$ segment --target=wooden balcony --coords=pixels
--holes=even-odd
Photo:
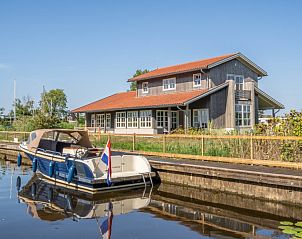
[[[251,91],[249,90],[236,90],[235,93],[235,99],[238,100],[251,100]]]

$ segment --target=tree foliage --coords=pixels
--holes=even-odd
[[[147,69],[143,69],[145,70],[138,69],[133,76],[133,77],[137,77],[138,76],[149,72],[149,70]],[[137,82],[131,82],[130,87],[130,91],[134,91],[137,90]]]
[[[54,89],[49,91],[42,94],[40,104],[41,112],[51,117],[55,117],[63,119],[67,114],[67,98],[65,94],[63,89]]]
[[[18,99],[16,99],[15,103],[16,111],[16,115],[17,117],[22,116],[32,116],[34,112],[34,100],[29,96],[25,96],[27,97],[23,97],[22,100]],[[14,115],[14,111],[13,110],[10,112],[10,116],[12,116]]]

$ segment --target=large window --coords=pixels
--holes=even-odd
[[[144,93],[148,93],[148,82],[143,82],[142,85],[142,92]]]
[[[152,111],[150,110],[143,110],[145,111],[140,111],[140,127],[143,128],[151,128],[152,126]]]
[[[193,112],[193,127],[196,128],[208,128],[209,114],[209,113],[208,109],[194,109]]]
[[[138,111],[128,111],[127,114],[127,127],[130,128],[137,128],[138,126]]]
[[[116,128],[126,128],[126,112],[116,112]]]
[[[163,82],[163,89],[164,91],[171,90],[175,90],[176,88],[176,78],[170,78],[168,79],[164,79]]]
[[[164,128],[168,129],[168,111],[166,110],[157,110],[156,113],[157,128]],[[177,128],[178,124],[178,117],[177,111],[171,111],[171,128],[173,129]]]
[[[235,118],[236,126],[250,126],[251,122],[250,121],[250,105],[246,104],[236,104],[235,107]]]
[[[244,77],[245,76],[241,75],[228,74],[227,77],[228,80],[234,80],[235,82],[235,90],[240,91],[244,90]]]
[[[200,87],[201,85],[201,73],[197,73],[199,74],[193,74],[193,87]]]
[[[106,115],[106,128],[111,128],[111,115],[112,114],[108,113]]]

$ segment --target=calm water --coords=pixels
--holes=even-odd
[[[27,167],[18,168],[13,164],[0,159],[0,226],[1,238],[102,238],[106,238],[110,232],[112,238],[186,238],[190,239],[197,238],[287,238],[278,228],[280,221],[287,220],[296,221],[302,219],[302,209],[296,206],[278,204],[224,194],[163,184],[152,190],[134,190],[117,193],[106,193],[93,198],[89,196],[54,186],[42,181],[32,174],[31,169]]]

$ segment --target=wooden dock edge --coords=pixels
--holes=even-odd
[[[266,166],[273,167],[277,167],[293,169],[302,169],[302,163],[292,162],[279,161],[267,160],[247,159],[239,158],[232,158],[213,156],[203,156],[199,155],[181,154],[163,153],[155,152],[141,151],[119,150],[113,150],[119,152],[134,153],[142,155],[150,156],[163,157],[169,158],[184,159],[189,159],[205,161],[219,162],[226,163],[240,164],[251,165]]]

